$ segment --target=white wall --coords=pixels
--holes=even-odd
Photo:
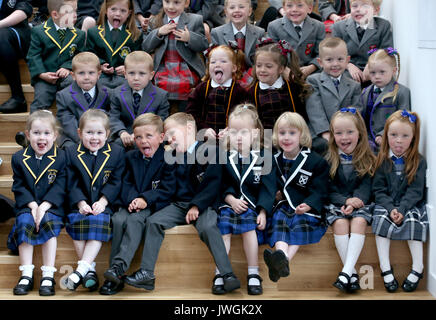
[[[425,265],[427,272],[426,280],[430,293],[436,297],[436,144],[432,137],[436,137],[436,51],[435,47],[436,43],[436,22],[435,18],[436,0],[420,0],[416,1],[404,0],[383,0],[380,15],[388,19],[392,23],[394,35],[394,46],[398,49],[401,59],[401,72],[399,82],[410,88],[412,97],[412,110],[418,112],[422,121],[420,152],[426,157],[429,169],[433,166],[432,171],[427,171],[428,197],[428,211],[430,222],[430,234],[427,246],[428,259]]]

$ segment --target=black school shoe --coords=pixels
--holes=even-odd
[[[127,284],[138,288],[142,288],[148,290],[154,290],[155,284],[155,277],[152,273],[147,271],[143,269],[140,269],[135,272],[129,276],[128,275],[125,279],[125,283],[127,283]]]
[[[361,289],[360,284],[360,279],[358,274],[352,274],[350,281],[348,291],[351,293],[355,292]],[[357,279],[356,281],[351,281],[351,278],[353,278],[353,277]]]
[[[88,288],[91,293],[99,288],[99,280],[97,275],[95,271],[88,271],[88,272],[84,277],[82,282],[82,286],[85,288]]]
[[[272,263],[272,257],[273,251],[270,249],[265,249],[264,252],[263,257],[264,255],[264,260],[268,268],[268,274],[271,281],[276,282],[280,279],[280,276],[275,268]]]
[[[249,274],[247,277],[247,291],[249,295],[259,295],[263,294],[262,282],[263,280],[259,275],[255,274]],[[259,279],[260,285],[249,285],[249,280],[253,278]]]
[[[226,293],[233,291],[239,288],[240,288],[240,282],[233,272],[231,272],[224,275],[223,274],[224,285],[224,289]]]
[[[398,281],[394,278],[395,279],[390,282],[384,282],[385,289],[390,293],[392,293],[396,291],[398,289],[399,285]],[[383,277],[387,275],[392,274],[393,276],[393,270],[392,268],[389,270],[381,273],[382,278]]]
[[[343,272],[340,272],[336,280],[333,284],[333,286],[343,292],[348,292],[349,290],[350,276],[347,274]],[[343,282],[340,278],[341,275],[347,279],[347,283]]]
[[[116,294],[121,291],[124,287],[124,282],[122,281],[118,284],[115,283],[108,280],[105,280],[105,281],[101,288],[100,286],[99,293],[102,295],[112,295]]]
[[[221,278],[223,278],[221,274],[217,274],[213,279],[212,292],[213,294],[218,295],[222,295],[226,293],[225,289],[224,288],[224,284],[220,285],[216,285],[215,283],[216,279]]]
[[[123,281],[122,280],[124,273],[120,265],[115,264],[109,268],[104,274],[105,279],[114,283],[118,285],[119,284]]]
[[[73,273],[77,275],[79,277],[79,281],[77,283],[73,281],[69,278],[71,275],[65,279],[63,284],[64,284],[67,289],[71,291],[74,291],[79,287],[83,280],[83,276],[77,271],[73,271]]]
[[[27,112],[27,104],[25,100],[21,98],[11,97],[11,98],[7,100],[7,101],[0,105],[0,112],[3,113],[20,113]]]
[[[50,296],[55,295],[55,286],[56,282],[55,282],[54,278],[50,277],[43,277],[40,282],[39,295],[42,296]],[[51,281],[51,285],[47,286],[42,286],[42,282],[45,280]]]
[[[14,295],[26,295],[30,292],[29,291],[33,290],[34,284],[34,280],[33,276],[32,278],[25,276],[21,276],[19,280],[17,285],[14,287],[13,291]],[[19,282],[24,279],[29,281],[29,283],[25,285],[19,283]]]
[[[418,279],[416,282],[412,282],[406,278],[403,283],[402,285],[402,289],[406,292],[412,292],[416,290],[418,286],[419,282],[423,277],[423,273],[419,273],[415,271],[412,269],[410,272],[410,274],[412,274],[418,277]]]
[[[285,277],[289,276],[290,273],[289,268],[289,262],[285,254],[282,250],[277,250],[272,253],[271,260],[272,264],[280,277]]]

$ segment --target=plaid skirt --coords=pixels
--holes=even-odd
[[[108,242],[112,238],[112,234],[110,224],[111,219],[109,214],[103,212],[97,215],[83,215],[77,212],[69,214],[68,213],[66,226],[66,230],[73,240],[95,240],[104,242]]]
[[[350,215],[346,215],[342,213],[341,208],[332,204],[325,206],[326,212],[326,217],[327,223],[332,226],[334,222],[339,219],[350,219],[358,217],[362,217],[366,220],[368,225],[371,225],[372,219],[372,213],[370,209],[368,208],[371,206],[365,206],[357,210],[354,210]]]
[[[277,241],[283,241],[290,245],[303,245],[317,243],[321,240],[327,229],[327,226],[324,221],[308,214],[296,214],[294,210],[287,204],[283,204],[278,209],[274,211],[271,225],[268,231],[268,242],[271,247],[273,247]]]
[[[414,207],[405,213],[402,223],[399,225],[395,224],[391,219],[387,210],[383,207],[378,205],[373,205],[373,219],[371,224],[373,233],[379,236],[394,240],[415,240],[425,242],[426,240],[429,223],[425,205],[420,208]]]
[[[12,227],[12,229],[8,236],[7,243],[7,248],[13,251],[18,250],[18,246],[24,242],[33,245],[38,245],[43,244],[51,238],[59,235],[63,226],[62,218],[49,212],[46,212],[40,223],[40,228],[38,232],[35,231],[35,224],[33,216],[30,212],[25,212],[18,215]]]

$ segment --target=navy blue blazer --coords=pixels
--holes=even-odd
[[[229,205],[224,202],[225,198],[228,194],[232,194],[236,198],[242,198],[248,202],[250,207],[258,212],[263,208],[268,215],[271,214],[277,189],[276,184],[276,167],[272,161],[272,154],[265,150],[255,151],[251,151],[249,164],[242,164],[242,173],[240,170],[240,159],[237,151],[234,150],[227,153],[227,163],[222,165],[222,190],[221,207]]]
[[[176,181],[174,176],[175,166],[166,163],[164,159],[165,151],[162,144],[149,161],[148,165],[145,165],[145,161],[141,152],[137,149],[129,151],[126,155],[126,165],[122,188],[121,197],[124,205],[127,206],[136,198],[142,197],[147,203],[147,208],[149,208],[154,212],[170,204],[170,198],[176,187]]]
[[[54,145],[42,158],[39,171],[38,169],[34,151],[30,146],[17,152],[12,157],[11,164],[13,171],[13,181],[12,190],[15,196],[15,211],[17,215],[21,213],[30,211],[28,204],[34,200],[38,205],[45,201],[49,202],[53,206],[48,210],[54,214],[61,217],[64,215],[64,204],[65,200],[67,176],[66,171],[66,161],[65,152]]]
[[[107,144],[98,151],[94,171],[92,168],[93,155],[81,144],[75,145],[66,148],[67,159],[68,187],[69,204],[71,212],[79,212],[77,205],[81,200],[86,201],[90,206],[97,201],[104,195],[107,198],[108,202],[105,212],[112,215],[120,203],[119,197],[125,164],[124,150],[119,146],[115,144]]]
[[[313,209],[306,214],[311,214],[319,218],[323,218],[323,208],[328,198],[328,192],[329,166],[326,160],[316,153],[311,151],[309,148],[303,147],[289,171],[289,177],[285,177],[283,166],[283,159],[281,151],[277,153],[273,156],[278,167],[278,180],[277,178],[278,187],[281,191],[286,201],[293,210],[300,204],[305,203]]]

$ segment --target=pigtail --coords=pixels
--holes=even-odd
[[[163,8],[162,8],[157,15],[150,19],[150,30],[151,30],[162,27],[163,26],[163,22],[164,12]]]

